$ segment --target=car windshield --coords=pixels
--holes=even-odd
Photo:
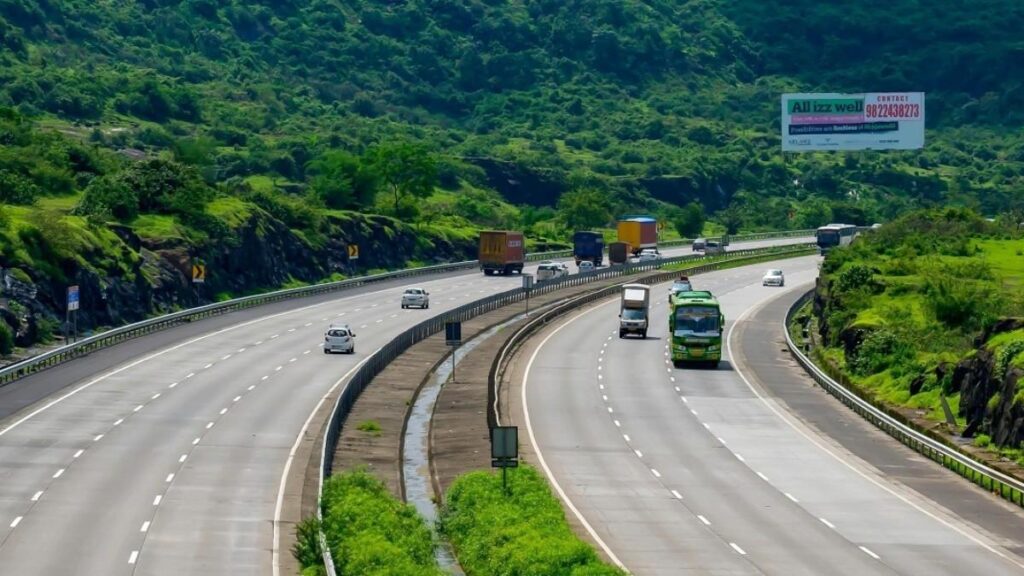
[[[329,336],[336,337],[341,337],[346,336],[348,335],[346,331],[342,330],[330,330],[328,333]]]
[[[690,291],[691,289],[691,284],[684,282],[677,282],[672,285],[671,291],[677,292]]]
[[[645,318],[645,314],[643,309],[625,309],[622,313],[622,318],[628,320],[641,320]]]
[[[769,276],[782,276],[782,271],[780,270],[769,270],[767,274]]]
[[[415,289],[408,289],[410,290],[406,290],[406,294],[409,295],[417,295],[421,294],[421,290]]]
[[[681,307],[676,310],[675,323],[675,330],[676,334],[714,333],[717,334],[720,329],[719,324],[720,316],[717,308],[707,307]]]

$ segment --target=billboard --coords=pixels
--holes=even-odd
[[[812,93],[782,94],[782,148],[784,152],[835,150],[895,149],[899,150],[918,149],[924,147],[924,93],[870,93],[860,94]]]

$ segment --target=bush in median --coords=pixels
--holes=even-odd
[[[356,574],[368,576],[442,576],[434,556],[434,544],[432,532],[413,507],[393,497],[382,482],[365,471],[356,471],[333,476],[326,481],[322,500],[323,512],[322,527],[332,554],[338,575]],[[314,522],[306,521],[299,529],[299,543],[294,550],[304,569],[303,574],[318,574],[319,547]]]
[[[560,503],[552,494],[546,481],[530,466],[509,470],[509,496],[503,493],[500,475],[482,471],[469,473],[457,479],[449,489],[441,525],[454,547],[461,565],[468,576],[618,576],[624,573],[602,562],[592,547],[582,541],[573,533],[566,520]]]

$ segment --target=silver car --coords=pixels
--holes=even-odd
[[[536,279],[540,281],[556,279],[569,275],[568,267],[562,263],[550,262],[539,265],[536,275]]]
[[[780,269],[769,269],[763,277],[762,282],[763,286],[776,286],[783,287],[785,281],[783,271]]]
[[[354,341],[355,335],[347,324],[332,324],[325,333],[323,352],[329,354],[335,351],[351,354],[354,354]]]
[[[401,308],[406,309],[414,306],[420,308],[425,309],[429,308],[429,293],[425,290],[421,288],[409,288],[403,293],[401,301]]]

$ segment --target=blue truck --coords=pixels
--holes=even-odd
[[[599,232],[585,231],[576,231],[573,236],[573,254],[577,266],[583,261],[590,261],[597,267],[603,265],[604,243],[603,235]]]

